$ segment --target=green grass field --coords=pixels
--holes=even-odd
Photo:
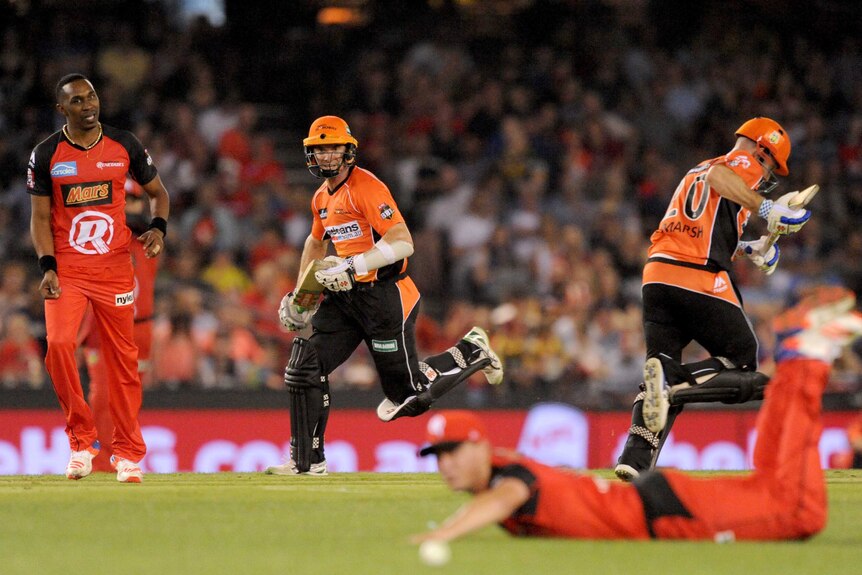
[[[430,521],[441,521],[464,501],[464,496],[448,492],[435,474],[334,474],[327,477],[276,477],[257,474],[201,474],[147,475],[143,485],[120,485],[111,474],[96,474],[76,483],[59,476],[0,476],[0,574],[171,574],[273,573],[298,574],[382,574],[417,575],[425,572],[507,575],[570,573],[649,575],[730,573],[736,575],[765,573],[818,574],[859,572],[862,561],[862,471],[829,472],[830,521],[826,530],[808,543],[774,543],[602,542],[511,538],[494,526],[453,544],[453,561],[440,569],[423,565],[407,535],[425,530]]]

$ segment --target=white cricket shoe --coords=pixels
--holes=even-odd
[[[72,451],[66,470],[66,477],[71,480],[78,480],[91,474],[92,470],[92,461],[98,455],[100,448],[99,442],[95,441],[91,446],[84,450],[80,451]]]
[[[389,422],[400,417],[415,417],[424,413],[430,408],[430,400],[425,401],[417,395],[411,395],[401,403],[397,404],[386,398],[380,403],[377,409],[377,415],[380,420],[384,422]]]
[[[500,384],[503,380],[504,371],[501,360],[491,347],[489,337],[482,327],[474,326],[462,339],[478,347],[481,351],[483,356],[490,360],[490,364],[482,370],[489,384],[494,385]]]
[[[112,456],[111,459],[111,464],[117,472],[117,481],[125,483],[141,483],[143,475],[141,468],[138,464],[129,460]]]
[[[270,475],[302,475],[323,476],[328,475],[326,460],[317,463],[311,463],[309,471],[300,473],[293,459],[288,458],[283,464],[268,467],[263,473]]]
[[[615,466],[614,471],[615,475],[621,480],[625,482],[631,482],[638,478],[641,473],[633,467],[627,464],[620,463]]]
[[[661,361],[654,357],[647,360],[644,367],[644,378],[645,394],[642,407],[642,412],[646,428],[654,434],[658,433],[663,430],[667,422],[667,416],[669,408],[668,391]]]

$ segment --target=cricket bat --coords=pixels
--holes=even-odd
[[[332,267],[335,263],[316,259],[310,262],[303,271],[299,279],[294,295],[294,305],[305,310],[316,310],[319,304],[321,295],[325,288],[315,279],[315,272],[327,268]]]
[[[815,184],[797,193],[797,195],[789,202],[788,207],[792,209],[800,209],[806,207],[813,199],[819,191],[819,185]],[[762,253],[766,254],[779,238],[780,234],[774,232],[769,235]]]

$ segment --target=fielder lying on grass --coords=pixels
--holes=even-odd
[[[827,519],[826,491],[819,455],[821,397],[833,362],[843,346],[862,333],[862,314],[851,311],[856,301],[852,291],[824,287],[815,291],[777,318],[775,327],[779,342],[776,352],[777,370],[769,386],[757,422],[757,443],[753,456],[755,471],[744,476],[701,478],[670,470],[646,472],[631,484],[618,483],[564,469],[549,467],[518,455],[493,449],[479,416],[467,411],[443,411],[428,420],[427,445],[419,454],[437,456],[441,476],[452,490],[470,492],[474,497],[440,527],[412,538],[415,544],[427,540],[448,541],[497,522],[513,535],[605,539],[665,539],[762,540],[805,539],[823,530]]]

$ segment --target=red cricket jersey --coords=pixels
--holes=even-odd
[[[515,453],[495,450],[492,462],[492,472],[490,487],[503,478],[512,477],[525,483],[530,489],[530,499],[500,525],[513,535],[599,539],[616,539],[621,538],[648,539],[649,535],[644,517],[642,500],[632,485],[578,473],[570,469],[550,467]]]
[[[33,195],[52,196],[51,225],[53,231],[55,256],[59,266],[66,265],[89,267],[113,266],[128,261],[131,233],[127,226],[124,210],[125,200],[125,183],[127,174],[143,186],[158,175],[153,161],[138,139],[130,132],[102,125],[103,134],[95,145],[87,150],[67,140],[61,129],[35,147],[30,157],[27,175],[27,191]]]

